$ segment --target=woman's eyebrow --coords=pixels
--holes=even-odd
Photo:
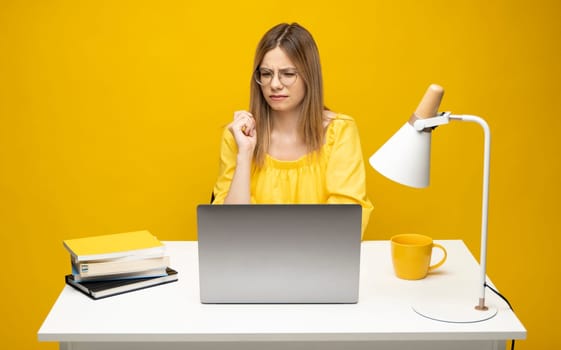
[[[296,67],[290,66],[286,67],[285,67],[278,69],[279,71],[292,70],[296,70]],[[262,66],[260,66],[259,69],[263,69],[271,71],[274,71],[274,69]]]

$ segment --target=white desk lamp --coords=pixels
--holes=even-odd
[[[386,177],[394,181],[412,187],[421,188],[429,186],[431,133],[436,126],[446,124],[453,120],[457,120],[475,122],[482,126],[484,133],[484,156],[482,210],[481,235],[481,251],[480,260],[481,272],[479,285],[480,291],[479,301],[476,306],[451,305],[414,306],[415,311],[425,317],[439,321],[465,323],[482,321],[494,317],[498,311],[494,308],[489,308],[485,303],[486,273],[487,228],[488,218],[488,202],[490,151],[490,130],[486,122],[480,117],[468,115],[453,115],[449,112],[438,114],[438,110],[444,91],[440,85],[431,84],[427,90],[415,113],[379,150],[370,157],[370,163],[373,168]]]

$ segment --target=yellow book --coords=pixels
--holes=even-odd
[[[142,256],[148,256],[163,255],[165,246],[154,236],[148,230],[105,235],[93,236],[89,237],[65,240],[63,242],[65,248],[69,251],[72,256],[72,260],[76,262],[83,261],[103,260],[114,259],[135,255]]]

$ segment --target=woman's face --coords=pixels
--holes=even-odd
[[[265,54],[260,65],[261,75],[263,81],[269,80],[271,82],[261,85],[262,94],[273,111],[282,112],[293,112],[298,110],[304,98],[306,91],[305,85],[301,76],[297,72],[296,67],[285,53],[280,47],[276,47]]]

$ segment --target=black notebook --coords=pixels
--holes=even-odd
[[[176,281],[178,280],[178,272],[168,267],[166,270],[166,275],[153,277],[120,279],[100,281],[76,282],[72,274],[64,276],[66,283],[92,298],[93,299],[98,299],[142,289],[159,285]]]

